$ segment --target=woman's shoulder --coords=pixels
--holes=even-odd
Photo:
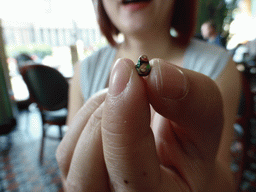
[[[225,67],[230,59],[230,55],[227,50],[219,46],[210,44],[204,41],[195,39],[192,39],[190,44],[187,49],[184,60],[184,67],[195,71],[200,72],[212,78],[213,79],[217,78],[217,77]]]
[[[107,56],[115,51],[115,48],[114,48],[109,45],[105,45],[107,46],[102,47],[95,51],[94,51],[81,62],[84,63],[89,63],[89,62],[94,60],[105,59]]]
[[[81,63],[79,72],[80,78],[81,89],[83,93],[84,99],[85,101],[92,95],[105,87],[109,74],[110,68],[113,62],[113,59],[115,55],[115,48],[114,48],[109,45],[107,45],[94,52],[89,56],[84,59]]]
[[[215,57],[219,55],[225,55],[229,56],[229,55],[228,51],[224,48],[220,46],[211,44],[202,40],[196,39],[192,39],[191,42],[188,47],[187,52],[191,52],[191,53],[203,56],[210,57],[208,56],[213,56]]]
[[[105,46],[100,48],[96,51],[95,51],[84,59],[81,63],[81,70],[85,70],[87,71],[94,70],[99,67],[103,65],[105,65],[111,62],[110,60],[115,54],[116,49],[110,46],[111,45],[107,45]]]

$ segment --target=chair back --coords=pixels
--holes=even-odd
[[[68,97],[68,88],[69,86],[67,81],[61,73],[55,69],[44,65],[38,64],[29,65],[24,66],[19,70],[28,88],[30,94],[31,100],[37,104],[40,110],[45,110],[52,111],[61,109],[67,107]]]

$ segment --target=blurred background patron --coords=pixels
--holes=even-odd
[[[216,24],[212,21],[208,21],[204,23],[203,23],[201,27],[201,33],[204,39],[208,41],[209,43],[214,44],[221,46],[225,48],[226,46],[226,39],[219,34],[216,29]]]

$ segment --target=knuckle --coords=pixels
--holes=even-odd
[[[55,156],[56,156],[57,163],[59,163],[61,160],[62,162],[61,158],[62,154],[61,156],[62,152],[62,150],[61,143],[57,148]]]
[[[62,149],[61,145],[57,148],[56,153],[56,155],[55,155],[57,163],[61,172],[65,175],[63,176],[67,175],[65,173],[66,171],[64,170],[68,170],[66,168],[67,164],[67,161],[65,157],[67,155],[63,154],[65,153]]]
[[[82,191],[77,188],[79,188],[78,185],[71,181],[69,180],[71,179],[68,179],[65,184],[66,191]]]

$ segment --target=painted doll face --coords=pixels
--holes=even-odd
[[[150,73],[151,69],[151,67],[149,63],[148,57],[145,55],[141,55],[138,60],[138,62],[135,67],[137,71],[140,76],[146,76]]]
[[[169,1],[163,0],[102,0],[105,10],[113,24],[124,34],[143,32],[151,30],[156,28],[169,27],[171,19],[172,11],[174,0],[167,0]]]

